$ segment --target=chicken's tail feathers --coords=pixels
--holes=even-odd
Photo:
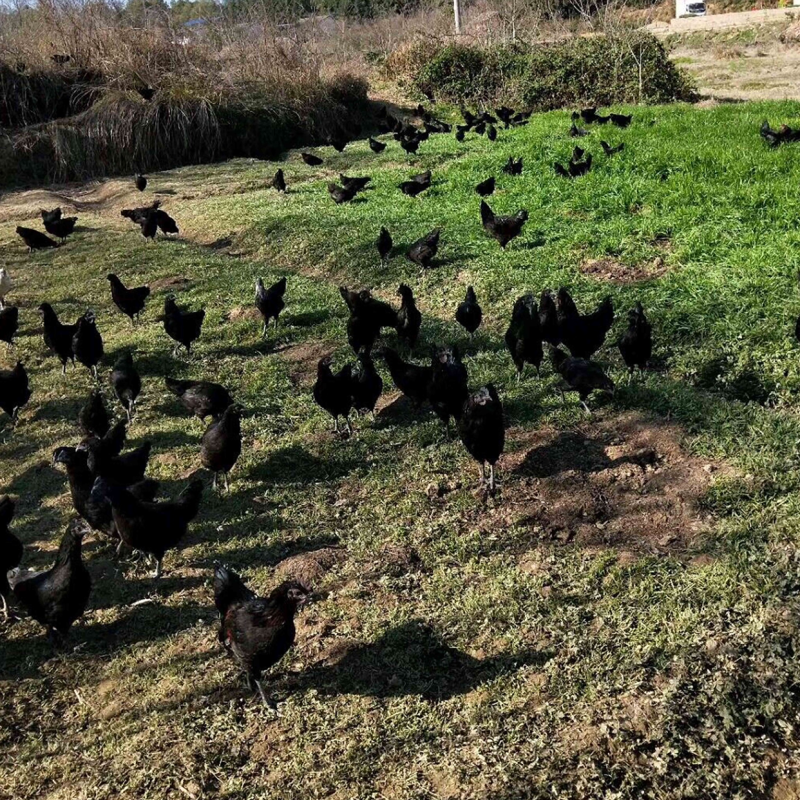
[[[201,479],[196,479],[185,488],[179,497],[179,501],[182,506],[186,520],[191,521],[198,514],[203,492],[203,483]]]
[[[485,201],[481,201],[480,209],[481,217],[482,221],[484,225],[494,221],[495,216],[492,210]]]
[[[227,566],[215,561],[214,578],[214,594],[215,604],[223,616],[233,602],[245,602],[256,596],[244,583],[238,574]]]
[[[166,388],[172,393],[179,396],[183,391],[183,382],[179,380],[168,377],[164,379]]]

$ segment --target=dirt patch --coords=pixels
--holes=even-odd
[[[658,256],[652,261],[639,264],[632,266],[623,264],[612,259],[589,259],[583,262],[580,267],[581,272],[594,278],[620,284],[640,282],[660,277],[667,272],[667,267],[662,257]]]
[[[290,378],[297,385],[309,385],[315,381],[318,362],[324,357],[331,354],[337,347],[331,343],[319,341],[288,346],[276,353],[291,365]]]
[[[329,547],[306,553],[296,555],[281,561],[276,568],[276,573],[284,579],[301,581],[313,589],[317,587],[331,568],[339,561],[344,558],[345,552],[339,548]]]
[[[179,289],[186,287],[190,282],[187,278],[175,276],[156,280],[149,284],[151,291]]]
[[[223,317],[227,320],[236,321],[242,319],[254,320],[261,319],[258,309],[252,306],[243,307],[239,306],[234,308]]]
[[[699,502],[717,475],[732,473],[730,469],[690,455],[681,445],[682,433],[678,427],[631,413],[618,417],[592,420],[574,431],[509,431],[509,442],[523,445],[501,462],[504,472],[519,475],[520,481],[510,481],[502,496],[511,517],[508,522],[525,525],[540,541],[577,544],[589,548],[615,547],[625,551],[655,553],[682,552],[696,545],[710,529],[711,519],[701,511]]]

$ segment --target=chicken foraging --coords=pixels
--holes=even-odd
[[[4,342],[11,348],[14,344],[13,338],[17,334],[19,323],[19,312],[17,307],[11,306],[5,306],[0,309],[0,341]]]
[[[398,390],[409,399],[414,406],[419,407],[428,397],[428,388],[431,381],[433,369],[429,366],[422,366],[403,361],[397,352],[388,347],[383,349],[382,354],[389,370],[393,383]]]
[[[580,315],[566,288],[562,286],[555,297],[560,339],[574,357],[589,358],[602,346],[614,320],[613,304],[610,297],[604,298],[592,314]]]
[[[150,290],[148,286],[144,286],[133,288],[127,288],[118,277],[116,274],[111,273],[106,276],[110,284],[112,300],[119,310],[130,318],[132,325],[138,319],[145,306],[146,301],[150,294]]]
[[[284,173],[282,169],[278,169],[271,181],[270,186],[275,189],[279,192],[285,193],[287,190]]]
[[[312,167],[321,165],[323,163],[323,159],[311,153],[305,152],[301,152],[301,157],[305,164]]]
[[[118,399],[126,412],[128,422],[130,425],[135,409],[137,399],[141,391],[141,379],[134,365],[132,354],[129,352],[122,355],[114,365],[111,376],[111,384]]]
[[[381,227],[376,243],[380,258],[383,266],[386,266],[393,246],[392,238],[389,232],[385,227]]]
[[[425,236],[413,243],[409,249],[407,255],[408,259],[424,269],[430,268],[435,257],[438,251],[439,242],[441,230],[436,228]]]
[[[449,434],[449,424],[450,418],[459,419],[468,396],[468,378],[467,371],[461,360],[457,347],[450,347],[432,348],[431,377],[428,387],[428,398],[436,414],[444,424]]]
[[[651,326],[646,317],[641,303],[637,302],[636,306],[628,313],[628,327],[618,342],[618,348],[632,376],[636,366],[643,372],[646,368],[652,352],[652,335]]]
[[[97,366],[104,354],[103,340],[96,326],[95,314],[91,311],[87,311],[78,321],[76,330],[72,339],[72,350],[76,360],[90,370],[94,379],[98,379]]]
[[[11,591],[7,576],[8,572],[19,566],[23,553],[23,547],[19,539],[10,531],[9,527],[15,512],[15,502],[5,495],[0,501],[0,598],[2,602],[5,619],[9,619],[8,601],[10,597]]]
[[[406,341],[410,349],[414,349],[421,327],[421,315],[416,305],[413,293],[410,287],[405,284],[401,284],[398,288],[397,294],[402,298],[401,306],[397,313],[397,333],[399,338]]]
[[[203,322],[205,318],[205,310],[201,309],[193,312],[185,311],[177,306],[174,296],[169,295],[165,300],[164,307],[164,328],[168,336],[176,343],[173,349],[173,356],[181,346],[186,347],[187,354],[191,354],[191,346],[201,335]]]
[[[75,225],[78,219],[77,217],[63,217],[58,220],[50,222],[45,222],[44,226],[47,232],[56,238],[65,241],[69,235],[73,233]]]
[[[58,247],[58,243],[54,241],[44,234],[39,231],[21,226],[17,226],[16,232],[23,240],[28,248],[28,252],[32,252],[38,250]]]
[[[492,176],[476,185],[475,190],[478,195],[482,197],[490,196],[495,191],[495,178]]]
[[[0,370],[0,409],[10,416],[12,420],[12,424],[16,424],[20,409],[26,405],[32,393],[29,387],[28,376],[23,364],[19,361],[11,371]]]
[[[165,384],[168,390],[176,396],[185,409],[202,421],[210,416],[215,419],[219,419],[227,407],[234,402],[226,388],[214,382],[185,380],[181,381],[166,377]]]
[[[135,179],[135,185],[138,191],[144,192],[147,186],[148,182],[147,178],[143,174],[138,174]]]
[[[526,363],[534,365],[538,375],[543,355],[542,346],[542,334],[536,300],[532,294],[528,294],[517,299],[514,306],[510,323],[505,335],[505,342],[517,371],[517,379],[521,381]]]
[[[512,216],[496,216],[485,201],[481,201],[481,208],[480,206],[482,224],[485,231],[499,242],[501,247],[505,248],[509,242],[518,236],[528,218],[527,210],[521,210]]]
[[[366,350],[362,349],[357,356],[357,364],[352,373],[351,391],[353,404],[353,408],[360,414],[368,412],[374,414],[375,406],[383,390],[383,380],[376,370],[372,358]]]
[[[609,392],[613,397],[614,391],[614,383],[604,372],[602,366],[594,362],[583,358],[569,357],[561,349],[550,347],[550,353],[552,362],[555,369],[561,376],[568,390],[579,394],[581,404],[587,413],[591,413],[586,401],[590,394],[596,390]],[[563,400],[564,396],[563,385],[560,389]]]
[[[43,320],[43,334],[45,345],[60,359],[62,366],[62,375],[66,374],[66,367],[67,361],[71,361],[74,366],[75,357],[73,349],[73,338],[78,329],[78,324],[72,325],[66,325],[61,323],[52,307],[49,303],[42,303],[38,308]]]
[[[86,403],[81,407],[78,417],[78,425],[83,434],[87,437],[103,438],[109,430],[110,424],[109,416],[101,393],[98,389],[94,389]]]

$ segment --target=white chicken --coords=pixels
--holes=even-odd
[[[5,297],[13,289],[13,283],[10,276],[5,268],[0,268],[0,308],[5,308]]]

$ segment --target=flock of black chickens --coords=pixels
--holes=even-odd
[[[63,538],[53,568],[37,575],[20,568],[24,548],[9,528],[16,506],[8,496],[0,500],[0,595],[7,618],[11,599],[47,629],[47,636],[57,645],[86,610],[92,580],[81,558],[81,538],[91,529],[115,542],[119,554],[125,547],[156,560],[155,578],[160,577],[165,553],[179,546],[200,509],[204,488],[202,480],[192,480],[176,499],[155,500],[160,484],[145,476],[151,449],[149,441],[125,452],[127,427],[134,418],[142,383],[131,352],[125,352],[114,365],[109,381],[126,418],[114,423],[97,386],[79,412],[78,423],[83,438],[74,446],[56,448],[52,461],[66,471],[73,508],[80,519],[72,522]],[[372,354],[382,357],[394,385],[417,410],[428,403],[449,432],[451,418],[465,447],[479,465],[481,490],[492,494],[496,490],[495,467],[506,445],[502,402],[492,383],[470,393],[468,371],[456,346],[433,347],[429,363],[406,361],[416,346],[423,320],[410,287],[401,283],[397,308],[372,296],[370,290],[339,289],[348,310],[347,339],[357,361],[333,371],[330,357],[319,360],[312,397],[332,417],[335,432],[351,435],[350,412],[374,412],[384,386]],[[603,300],[594,312],[582,314],[564,287],[517,298],[504,339],[519,378],[528,364],[539,372],[547,346],[563,391],[575,391],[588,412],[587,399],[594,390],[613,393],[614,383],[592,356],[603,346],[615,316],[610,297]],[[231,569],[218,564],[214,577],[215,604],[221,617],[219,638],[267,703],[260,674],[279,660],[294,642],[294,612],[310,598],[310,588],[297,581],[285,581],[266,598],[258,598]],[[165,385],[189,413],[209,423],[200,441],[201,464],[228,487],[228,476],[242,452],[241,410],[226,387],[207,381],[177,380],[165,375]],[[68,364],[85,366],[97,381],[105,346],[91,310],[71,324],[62,322],[49,303],[39,305],[45,346],[60,362],[64,374]],[[628,369],[645,369],[652,351],[651,329],[640,303],[629,312],[627,329],[617,343]],[[164,302],[163,327],[176,348],[188,351],[201,335],[205,311],[180,308],[171,294]],[[383,112],[379,121],[380,132],[391,133],[407,153],[415,153],[428,136],[453,129],[420,107],[423,129]],[[531,114],[503,107],[493,114],[464,114],[466,124],[455,126],[459,142],[470,131],[496,140],[498,119],[507,127],[526,124]],[[32,395],[24,365],[18,362],[13,370],[0,372],[0,407],[15,420]],[[157,203],[121,212],[149,239],[179,232],[175,221]],[[511,216],[497,216],[483,199],[480,208],[482,228],[504,248],[519,235],[529,215],[524,209]],[[116,274],[108,274],[111,301],[135,325],[150,296],[149,286],[127,287]],[[285,307],[286,277],[267,287],[257,279],[254,303],[263,319],[263,336]],[[6,270],[0,270],[0,339],[12,345],[18,324],[18,309],[4,303],[14,284]],[[407,257],[422,269],[430,268],[436,258],[441,230],[435,229],[408,248]],[[471,336],[480,327],[484,313],[471,286],[454,316]],[[63,241],[73,233],[77,219],[55,209],[41,212],[45,231]],[[341,184],[329,184],[328,193],[337,204],[350,201],[369,184],[370,178],[341,176]],[[587,108],[574,116],[571,135],[581,135],[574,120],[627,127],[631,117],[601,116]],[[16,230],[31,250],[59,246],[43,232],[19,226]],[[577,147],[568,167],[555,168],[575,178],[591,169],[591,157]],[[402,192],[416,197],[431,185],[430,170],[400,184]],[[382,227],[375,246],[385,263],[394,247],[389,231]],[[386,329],[394,330],[401,347],[375,346]],[[511,157],[502,170],[509,176],[522,174],[523,159]],[[475,188],[482,199],[494,193],[494,175]],[[287,191],[285,175],[280,169],[270,184],[279,191]],[[323,160],[310,152],[300,154],[306,164],[319,165]],[[369,147],[378,154],[388,145],[370,137]],[[139,174],[135,186],[144,192],[148,180]],[[342,151],[347,140],[330,143]],[[622,149],[604,147],[608,156]]]

